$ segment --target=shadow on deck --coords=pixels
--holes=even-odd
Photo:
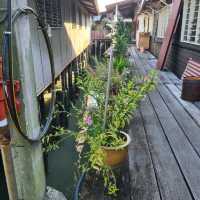
[[[146,99],[141,103],[141,107],[136,113],[129,130],[129,133],[132,138],[132,142],[129,148],[129,164],[131,184],[131,199],[136,200],[193,200],[191,199],[200,200],[200,102],[192,103],[181,100],[180,96],[181,90],[181,82],[172,72],[160,72],[160,80],[157,89],[146,97]],[[141,73],[146,74],[149,69],[154,68],[157,60],[148,52],[142,54],[133,47],[130,50],[131,55],[136,67]]]

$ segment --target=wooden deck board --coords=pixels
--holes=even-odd
[[[137,112],[136,118],[130,128],[130,134],[133,139],[130,149],[129,156],[130,164],[130,173],[132,185],[132,194],[137,188],[145,191],[143,196],[132,195],[132,199],[137,200],[145,199],[145,195],[152,191],[153,195],[155,191],[159,192],[161,200],[181,200],[200,199],[200,172],[200,160],[199,156],[200,146],[200,115],[199,102],[192,103],[181,100],[180,96],[181,82],[172,72],[160,72],[160,79],[157,90],[151,93],[141,105],[141,116]],[[145,74],[154,67],[156,60],[150,53],[140,54],[135,48],[131,48],[131,55],[137,68],[140,73]],[[153,183],[147,186],[145,180],[148,176]],[[155,199],[154,196],[150,196],[148,199]],[[146,142],[145,139],[144,134],[146,134]],[[144,167],[148,165],[148,169]]]
[[[162,83],[164,83],[164,81],[170,84],[172,83],[173,84],[181,91],[182,89],[182,80],[178,79],[176,75],[173,73],[169,71],[161,71],[161,76],[163,79]],[[145,57],[145,61],[148,62],[148,67],[151,68],[155,68],[157,59],[151,54],[152,53],[146,52],[145,56],[143,57]],[[200,101],[195,102],[191,103],[198,107],[199,110],[200,108]],[[140,57],[144,56],[142,54],[138,52],[138,53],[140,56]]]
[[[162,199],[172,200],[183,199],[185,196],[187,200],[191,199],[190,193],[188,192],[187,187],[183,178],[180,172],[176,161],[172,153],[169,145],[164,133],[161,125],[158,119],[148,98],[142,103],[141,108],[142,115],[144,120],[144,124],[149,144],[154,162],[154,166],[156,170],[157,179],[161,194]]]
[[[141,115],[139,111],[137,111],[134,116],[134,119],[130,126],[129,130],[129,134],[131,137],[133,141],[130,145],[129,148],[129,169],[131,176],[130,178],[131,182],[131,195],[132,199],[149,200],[160,200],[160,197],[156,179],[153,165],[152,160],[149,149],[148,144],[146,139],[146,135]]]
[[[200,138],[199,136],[200,132],[200,128],[195,122],[192,118],[177,101],[174,96],[170,93],[165,86],[162,86],[158,87],[158,90],[168,108],[172,114],[174,118],[182,129],[186,136],[194,147],[195,149],[198,153],[200,156]]]
[[[184,175],[185,180],[186,179],[187,183],[190,187],[190,190],[193,191],[196,200],[200,198],[200,192],[199,187],[200,179],[200,175],[199,171],[200,167],[200,160],[198,156],[191,145],[188,141],[180,126],[179,126],[171,113],[168,109],[164,102],[159,99],[159,95],[157,91],[154,92],[149,95],[153,105],[153,106],[157,114],[161,124],[164,130],[166,137],[169,142],[172,149],[172,151],[178,162],[180,169]]]
[[[185,101],[180,98],[181,93],[175,85],[169,84],[167,86],[168,88],[171,92],[176,98],[179,103],[183,106],[188,113],[192,116],[193,120],[195,120],[195,121],[200,127],[200,109],[197,108],[193,103]]]
[[[166,85],[171,92],[176,98],[179,103],[180,103],[196,122],[199,126],[200,122],[200,107],[199,109],[200,102],[196,102],[194,103],[182,100],[180,97],[181,97],[181,92],[180,88],[181,80],[180,80],[171,72],[166,71],[168,72],[161,71],[160,74],[160,82],[158,83]],[[150,69],[155,68],[149,64],[149,60],[146,58],[148,58],[144,53],[144,56],[139,52],[135,50],[134,49],[135,54],[135,59],[139,59],[137,57],[141,58],[140,59],[139,63],[140,62],[139,66],[141,66],[145,69],[142,70],[140,68],[140,72],[142,72],[146,74]],[[150,53],[146,53],[147,55]],[[145,73],[144,71],[145,70]]]

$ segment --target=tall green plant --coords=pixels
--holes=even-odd
[[[120,75],[124,70],[124,69],[130,66],[130,64],[127,58],[123,56],[118,56],[114,58],[113,65],[114,69],[118,71]]]
[[[84,153],[83,157],[85,162],[81,164],[81,170],[86,171],[94,170],[103,176],[105,186],[108,190],[108,194],[115,194],[118,190],[116,183],[116,179],[111,168],[104,163],[105,155],[102,146],[111,147],[117,147],[124,144],[125,142],[120,133],[129,122],[138,106],[140,102],[145,96],[149,92],[154,89],[156,83],[155,72],[151,72],[148,77],[148,79],[143,79],[138,82],[134,80],[129,80],[128,82],[120,81],[118,90],[119,89],[118,93],[110,98],[108,108],[106,128],[104,130],[103,125],[104,114],[105,94],[101,92],[103,86],[105,91],[105,85],[102,84],[101,87],[97,87],[99,82],[98,77],[92,78],[86,78],[87,82],[80,82],[80,87],[84,91],[88,91],[88,87],[89,85],[89,90],[97,92],[94,97],[100,94],[101,98],[96,98],[97,104],[98,106],[93,110],[88,110],[84,106],[86,102],[82,102],[82,106],[79,110],[78,115],[79,127],[80,131],[76,137],[82,137],[84,134],[85,142],[89,147],[88,151]],[[85,76],[91,76],[89,73]],[[87,94],[91,94],[90,92]]]
[[[116,25],[113,37],[113,41],[115,53],[116,56],[125,56],[126,52],[127,52],[129,37],[129,32],[125,24],[122,20],[119,20]]]

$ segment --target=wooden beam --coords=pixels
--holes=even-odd
[[[157,64],[157,69],[163,69],[164,65],[165,65],[166,61],[170,48],[172,42],[172,38],[175,32],[177,24],[178,24],[180,13],[182,6],[182,0],[174,0],[172,6],[172,10],[170,15],[168,24],[161,48]]]

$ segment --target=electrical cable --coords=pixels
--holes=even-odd
[[[9,5],[8,8],[8,26],[7,31],[4,32],[3,37],[3,56],[2,54],[3,60],[3,72],[4,76],[3,81],[4,91],[8,108],[10,115],[11,118],[14,123],[15,126],[18,131],[24,138],[30,142],[36,142],[40,140],[46,134],[49,129],[51,122],[53,118],[54,108],[56,96],[55,87],[55,69],[54,64],[53,53],[50,40],[48,34],[46,26],[44,22],[40,18],[38,15],[32,8],[28,7],[17,9],[17,10],[13,16],[12,18],[11,13],[11,5]],[[13,63],[12,40],[12,27],[17,20],[21,17],[23,16],[27,16],[28,15],[33,15],[36,19],[40,27],[44,37],[46,44],[49,57],[50,61],[51,71],[52,82],[51,87],[51,91],[52,95],[50,105],[49,111],[45,125],[40,127],[40,132],[38,137],[36,138],[31,138],[25,133],[24,132],[20,124],[20,122],[15,103],[14,77],[13,74]],[[10,89],[8,92],[7,85],[7,80],[5,80],[6,75],[5,74],[5,70],[6,66],[9,70],[9,77],[10,85]]]

